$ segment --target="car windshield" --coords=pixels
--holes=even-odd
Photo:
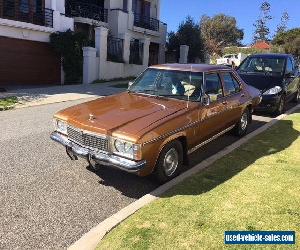
[[[239,71],[247,73],[260,73],[274,75],[282,75],[284,71],[285,63],[285,59],[283,58],[277,58],[257,57],[248,57],[241,65],[239,68]]]
[[[130,85],[129,91],[133,93],[140,93],[173,98],[184,100],[196,101],[200,100],[201,94],[202,93],[201,88],[203,81],[203,73],[198,73],[181,71],[169,70],[155,69],[149,68],[137,78],[131,86]]]

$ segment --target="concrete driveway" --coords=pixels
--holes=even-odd
[[[84,234],[103,220],[157,187],[156,183],[147,178],[141,178],[116,170],[105,167],[96,173],[89,169],[87,163],[83,160],[72,162],[66,155],[63,148],[48,138],[53,128],[52,121],[52,116],[56,111],[81,102],[81,100],[0,112],[0,125],[1,129],[0,140],[0,233],[0,249],[60,249],[65,248],[77,240]],[[234,136],[226,135],[191,155],[192,166],[237,140]],[[271,119],[255,115],[251,130],[258,128]]]

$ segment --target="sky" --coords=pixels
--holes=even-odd
[[[263,0],[162,0],[161,11],[161,21],[162,21],[168,24],[168,31],[176,31],[180,22],[182,22],[188,14],[193,17],[195,21],[199,21],[202,15],[212,16],[221,13],[235,17],[239,28],[244,29],[244,37],[243,44],[248,45],[252,42],[252,38],[254,30],[253,24],[260,15],[259,8]],[[288,11],[290,18],[288,25],[288,28],[300,27],[300,0],[269,0],[271,7],[271,14],[273,18],[269,24],[270,29],[273,35],[274,34],[283,12]]]

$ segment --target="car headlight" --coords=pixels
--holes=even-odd
[[[56,131],[57,131],[63,134],[67,135],[67,128],[68,126],[66,122],[59,120],[55,119],[54,122]]]
[[[112,139],[112,152],[117,155],[123,156],[132,159],[137,160],[141,160],[141,147],[139,144],[135,144],[124,140],[113,138]]]
[[[275,86],[275,87],[268,90],[263,93],[263,95],[274,95],[280,93],[282,90],[283,89],[279,86]]]

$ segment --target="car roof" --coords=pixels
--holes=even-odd
[[[271,53],[267,53],[265,54],[255,54],[248,56],[251,57],[255,57],[270,58],[286,58],[293,57],[289,54],[283,54]]]
[[[231,68],[227,66],[218,65],[202,64],[180,64],[174,63],[176,64],[164,64],[152,66],[148,67],[151,68],[156,69],[171,70],[184,71],[201,72],[218,71],[231,70]]]

